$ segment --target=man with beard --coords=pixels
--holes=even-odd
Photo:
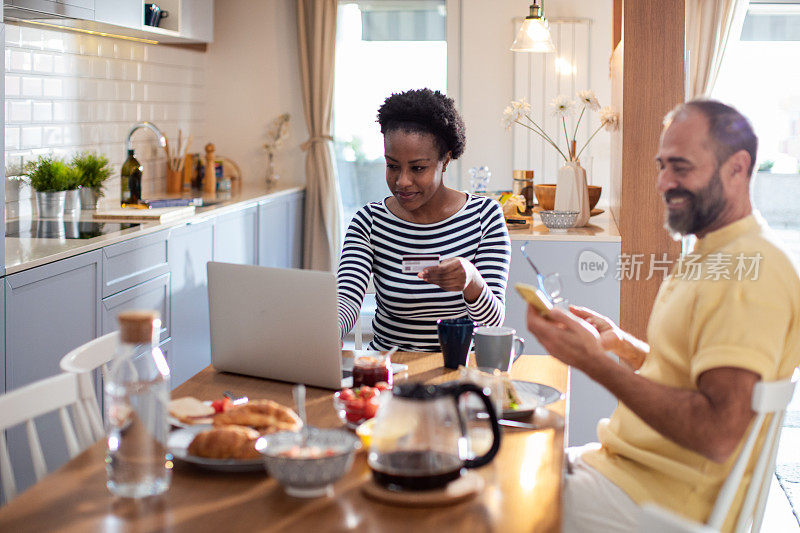
[[[619,403],[611,418],[598,423],[599,444],[568,450],[572,468],[564,487],[564,531],[636,531],[639,506],[649,501],[700,522],[706,522],[721,486],[730,471],[754,413],[750,407],[755,383],[789,378],[800,360],[800,281],[796,268],[773,239],[761,217],[753,212],[748,187],[756,158],[757,140],[747,119],[734,109],[715,101],[693,101],[680,105],[667,116],[656,159],[659,169],[657,185],[667,209],[666,228],[675,236],[695,235],[698,240],[693,252],[682,257],[660,289],[648,323],[647,342],[634,338],[607,318],[582,308],[553,312],[545,319],[529,306],[528,327],[552,355],[587,374],[617,396]],[[730,530],[738,512],[738,506],[727,518],[725,530]],[[619,356],[624,365],[605,355],[608,350]]]

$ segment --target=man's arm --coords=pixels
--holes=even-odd
[[[581,319],[557,309],[551,312],[548,319],[543,318],[529,306],[528,315],[528,327],[551,354],[564,362],[581,370],[606,388],[645,422],[667,438],[716,462],[724,462],[736,448],[752,419],[751,400],[754,385],[760,378],[756,373],[740,368],[714,368],[699,375],[697,391],[676,388],[658,384],[637,374],[631,369],[620,365],[606,356],[597,330]]]

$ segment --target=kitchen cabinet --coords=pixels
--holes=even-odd
[[[103,248],[103,298],[132,287],[144,281],[152,279],[169,271],[167,244],[169,232],[166,230],[135,238]]]
[[[11,390],[58,373],[60,358],[74,348],[98,336],[100,323],[101,283],[100,271],[102,254],[97,250],[10,275],[5,278],[5,306],[6,390]],[[64,446],[62,432],[56,413],[37,419],[36,423],[49,469],[54,470],[68,459]],[[27,440],[22,426],[8,430],[9,448],[20,491],[32,484],[35,478],[29,456]]]
[[[169,338],[171,329],[170,316],[170,272],[122,291],[114,295],[102,299],[102,328],[101,335],[109,333],[118,329],[117,317],[121,311],[134,309],[145,309],[157,311],[160,315],[161,327],[158,340],[163,341]]]
[[[169,12],[169,16],[162,19],[161,24],[157,27],[144,25],[144,0],[4,0],[3,11],[5,18],[13,20],[43,20],[62,26],[145,39],[167,43],[208,43],[213,41],[213,0],[161,0],[155,3],[163,10]]]
[[[213,42],[213,35],[214,31],[213,20],[213,10],[214,12],[213,0],[192,0],[188,2],[184,0],[181,4],[180,32],[182,37],[199,42],[209,43]]]
[[[258,222],[258,204],[253,204],[240,210],[222,215],[215,219],[213,227],[213,261],[253,265],[258,264],[258,240],[257,236]]]
[[[4,12],[7,17],[9,16],[23,18],[47,18],[42,15],[52,15],[55,17],[67,17],[75,19],[94,20],[95,0],[4,0]]]
[[[169,262],[171,277],[171,328],[173,344],[170,362],[171,376],[171,387],[176,387],[210,364],[210,339],[206,264],[213,259],[213,220],[206,220],[176,227],[171,230],[169,238]]]
[[[620,242],[580,241],[530,240],[526,248],[527,253],[544,275],[557,272],[561,279],[562,295],[571,304],[589,307],[619,323],[619,282],[616,278],[617,266],[620,249]],[[570,368],[570,396],[568,445],[573,446],[597,441],[596,426],[599,420],[609,416],[617,405],[616,399],[604,388],[576,369]],[[519,336],[525,339],[525,354],[547,354],[546,350],[528,330],[526,322],[527,304],[513,287],[518,282],[535,284],[535,273],[520,252],[520,247],[524,240],[512,240],[512,254],[506,301],[506,315],[504,325],[514,328]]]
[[[259,243],[259,254],[258,265],[281,268],[302,268],[302,239],[304,192],[263,200],[259,205],[259,229],[258,233]]]
[[[140,29],[143,25],[143,4],[141,0],[102,0],[95,5],[94,16],[94,20],[99,23],[103,23],[133,29]]]

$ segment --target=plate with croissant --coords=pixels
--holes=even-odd
[[[297,415],[292,409],[270,400],[253,400],[241,405],[235,405],[225,410],[207,417],[202,423],[181,428],[171,432],[168,438],[168,447],[174,458],[211,470],[231,472],[255,471],[264,470],[264,462],[254,444],[262,435],[284,431],[300,431],[302,423]]]

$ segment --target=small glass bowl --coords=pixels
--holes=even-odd
[[[341,391],[333,394],[333,406],[341,422],[347,427],[351,429],[355,429],[365,421],[374,417],[374,413],[377,409],[379,404],[379,394],[366,401],[370,404],[368,408],[373,411],[372,416],[365,416],[370,413],[348,410],[346,401],[341,399]]]

